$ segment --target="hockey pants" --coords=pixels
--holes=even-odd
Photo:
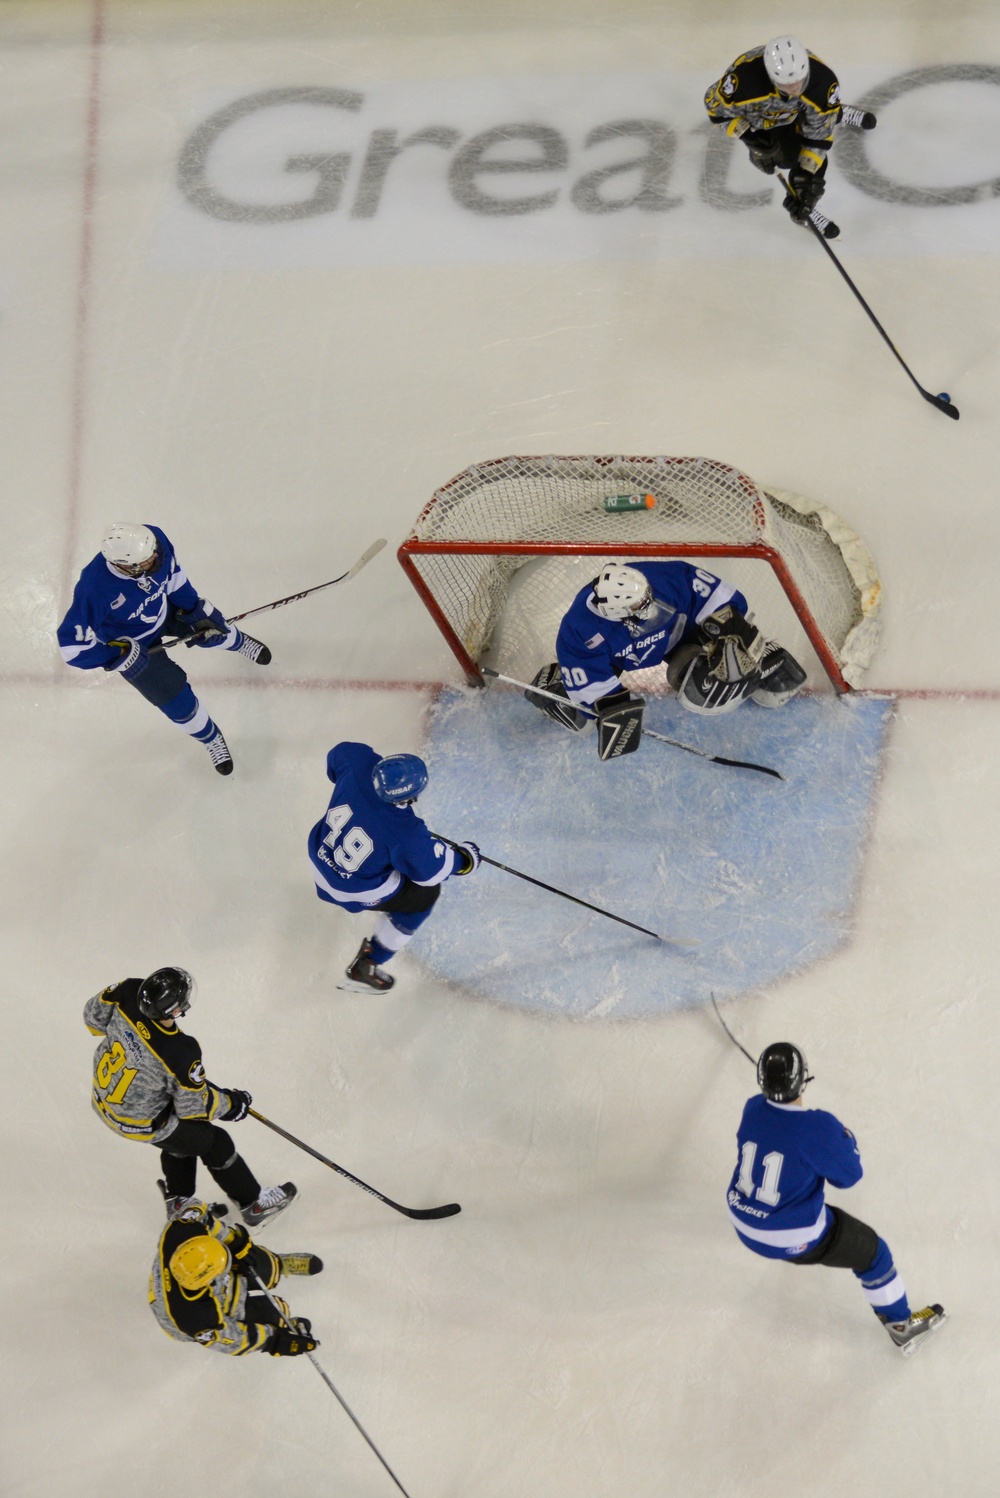
[[[440,884],[429,886],[420,885],[404,877],[402,885],[388,900],[373,908],[378,914],[372,938],[372,957],[377,966],[385,963],[409,941],[429,915],[440,894]]]
[[[888,1321],[902,1321],[908,1319],[910,1313],[904,1284],[895,1267],[888,1246],[870,1226],[837,1207],[828,1207],[833,1220],[826,1233],[812,1249],[790,1261],[799,1265],[822,1264],[831,1268],[850,1268],[860,1281],[863,1292],[876,1313]]]
[[[190,1197],[196,1194],[197,1161],[201,1160],[220,1189],[241,1207],[250,1206],[260,1195],[260,1185],[233,1145],[229,1135],[216,1125],[202,1120],[182,1120],[161,1146],[161,1158],[168,1195]]]

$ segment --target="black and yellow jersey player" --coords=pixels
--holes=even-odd
[[[797,223],[805,224],[824,193],[828,154],[839,122],[862,129],[873,129],[877,121],[872,113],[842,104],[839,81],[833,71],[794,37],[784,35],[739,56],[704,96],[710,121],[732,138],[744,141],[754,166],[770,176],[778,169],[787,171],[790,188],[783,205]]]
[[[208,1204],[192,1198],[161,1233],[149,1283],[149,1304],[161,1328],[175,1340],[193,1342],[233,1356],[259,1350],[283,1357],[311,1352],[318,1344],[306,1319],[293,1317],[285,1301],[266,1295],[286,1275],[315,1275],[324,1268],[318,1256],[304,1252],[279,1255],[252,1241],[244,1226],[219,1223]]]

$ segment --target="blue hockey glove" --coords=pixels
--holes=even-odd
[[[133,682],[144,673],[149,665],[149,654],[138,641],[128,639],[116,639],[107,643],[122,652],[119,659],[105,664],[104,670],[118,672],[127,681]]]
[[[199,599],[197,605],[189,610],[174,609],[173,617],[185,640],[185,646],[216,647],[224,643],[228,636],[229,626],[221,612],[206,599]]]
[[[461,861],[456,863],[454,873],[459,876],[468,874],[475,871],[481,864],[481,855],[478,846],[472,842],[465,842],[456,846],[455,850],[457,859]]]

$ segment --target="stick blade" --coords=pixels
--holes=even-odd
[[[399,1208],[409,1217],[416,1220],[434,1220],[453,1216],[461,1212],[461,1207],[457,1202],[429,1209],[417,1209]]]
[[[353,577],[363,568],[380,552],[386,547],[388,541],[384,538],[379,538],[373,542],[351,568],[347,574],[347,578]]]

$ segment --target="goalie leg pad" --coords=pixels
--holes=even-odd
[[[771,641],[765,652],[761,665],[761,680],[752,694],[752,700],[760,706],[772,708],[781,707],[799,691],[806,681],[807,673],[787,650]]]
[[[558,663],[553,663],[540,669],[532,679],[532,685],[563,698],[565,702],[553,702],[550,698],[537,695],[529,690],[524,693],[526,700],[562,726],[574,732],[584,732],[593,727],[593,719],[576,708],[569,702]]]
[[[599,758],[603,761],[620,757],[635,752],[640,743],[645,700],[622,693],[605,699],[597,704],[598,748]]]

